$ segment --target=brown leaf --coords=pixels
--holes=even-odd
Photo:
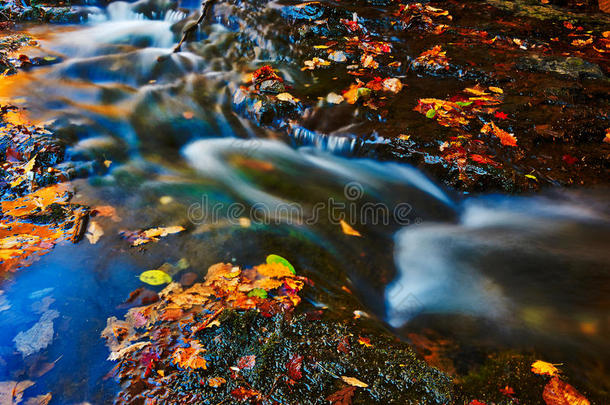
[[[331,404],[336,405],[352,405],[352,398],[354,394],[356,387],[348,385],[332,394],[325,399],[331,402]]]

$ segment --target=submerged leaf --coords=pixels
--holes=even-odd
[[[159,285],[173,282],[171,276],[163,271],[159,270],[149,270],[140,274],[139,278],[143,282],[152,285]]]

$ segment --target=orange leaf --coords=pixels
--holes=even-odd
[[[343,233],[347,235],[356,236],[361,237],[362,236],[358,231],[353,228],[347,223],[343,220],[340,220],[340,223]]]
[[[531,365],[531,371],[536,374],[554,376],[559,373],[559,370],[553,364],[546,362],[538,360]]]
[[[553,377],[545,387],[543,393],[543,399],[547,405],[590,405],[590,402],[572,386],[556,377]]]

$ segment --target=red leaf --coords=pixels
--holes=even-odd
[[[348,405],[352,404],[352,398],[354,394],[356,387],[348,385],[332,394],[325,399],[329,401],[334,405]]]
[[[235,399],[239,401],[245,401],[245,400],[259,395],[260,394],[256,391],[242,387],[239,387],[232,390],[231,394],[234,398]]]
[[[505,113],[500,111],[496,111],[498,112],[495,112],[494,117],[498,118],[503,120],[508,118],[508,115]]]
[[[298,380],[302,378],[302,374],[301,370],[302,366],[303,356],[298,354],[293,354],[286,365],[289,377],[294,380]]]
[[[568,154],[564,154],[566,155],[563,155],[562,159],[566,164],[570,165],[570,166],[575,164],[578,160],[577,158]]]

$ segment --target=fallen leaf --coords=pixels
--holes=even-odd
[[[172,279],[170,275],[161,270],[149,270],[140,274],[139,279],[143,282],[152,285],[159,285],[168,283],[172,283]]]
[[[208,385],[211,387],[216,388],[226,383],[226,381],[224,378],[220,377],[212,377],[208,379]]]
[[[348,223],[343,220],[340,220],[340,223],[343,233],[347,235],[360,237],[362,236],[358,231],[351,227]]]
[[[296,275],[296,271],[292,264],[287,260],[284,258],[280,256],[275,254],[271,254],[266,257],[266,263],[269,264],[279,264],[289,269],[292,274]]]
[[[491,133],[499,139],[501,144],[508,146],[517,146],[517,138],[512,134],[496,126],[494,122],[490,121],[489,123],[485,124],[481,130],[481,133],[487,134]]]
[[[301,372],[302,366],[303,356],[295,353],[290,358],[286,366],[288,376],[292,379],[297,381],[302,378],[302,370]]]
[[[541,375],[545,375],[554,376],[559,373],[559,370],[553,364],[539,360],[538,360],[531,365],[531,371],[534,373]]]
[[[352,398],[354,394],[356,387],[348,385],[332,394],[325,399],[333,405],[352,405]]]
[[[358,341],[358,343],[365,346],[366,347],[372,347],[372,345],[369,338],[359,336]]]
[[[87,231],[85,235],[88,240],[91,244],[96,244],[101,237],[104,233],[103,229],[98,223],[94,221],[90,221],[89,224]]]
[[[358,379],[353,377],[341,376],[341,379],[346,383],[352,386],[357,387],[367,388],[368,384],[365,383]]]
[[[547,405],[590,405],[589,401],[573,387],[569,384],[561,380],[557,377],[553,377],[546,385],[543,392],[543,399]]]

